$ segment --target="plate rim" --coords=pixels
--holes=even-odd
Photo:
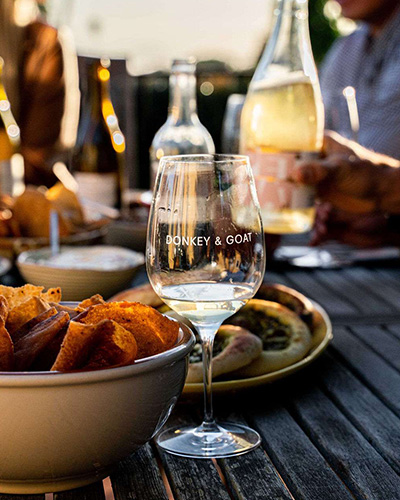
[[[320,315],[325,328],[325,333],[321,342],[310,352],[300,360],[288,366],[263,375],[241,379],[217,381],[213,381],[212,385],[213,393],[228,393],[231,391],[238,391],[268,384],[276,380],[286,377],[307,366],[324,352],[333,338],[332,327],[332,323],[327,313],[323,307],[315,301],[309,299],[313,307],[312,311],[317,311]],[[182,395],[185,396],[203,394],[203,382],[199,383],[185,383]]]

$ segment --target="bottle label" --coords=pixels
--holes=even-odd
[[[246,153],[249,157],[255,181],[260,206],[264,209],[272,211],[278,211],[286,209],[295,210],[312,207],[314,204],[314,187],[296,183],[291,180],[291,175],[297,161],[312,157],[318,157],[318,153],[267,153],[259,151],[249,151]]]
[[[103,174],[88,172],[75,172],[74,175],[79,187],[79,193],[83,198],[112,207],[116,206],[118,199],[117,200],[118,186],[118,178],[116,173],[103,173]]]

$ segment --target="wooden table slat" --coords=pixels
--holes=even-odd
[[[264,281],[269,284],[280,284],[291,287],[293,286],[293,284],[284,274],[271,271],[269,271],[268,266],[265,273],[265,279]]]
[[[340,355],[346,362],[351,369],[358,374],[366,385],[373,389],[376,394],[400,417],[400,374],[377,354],[351,333],[348,329],[341,327],[336,327],[334,330],[334,338],[331,345]]]
[[[223,483],[216,467],[212,461],[207,459],[196,460],[175,456],[165,452],[158,448],[159,453],[175,500],[230,500],[230,497]],[[201,408],[202,402],[199,398],[199,408],[187,406],[176,409],[167,422],[166,427],[175,427],[183,424],[188,425],[199,424],[199,421],[194,419],[192,409],[196,414],[196,410]]]
[[[268,498],[283,500],[292,500],[292,496],[283,482],[270,458],[261,447],[261,446],[249,453],[232,458],[218,460],[218,464],[227,482],[229,487],[235,498],[240,498],[240,500],[264,500]],[[232,422],[240,424],[250,425],[239,412],[234,412],[224,405],[222,407],[218,406],[217,415],[219,417],[218,421],[225,422]]]
[[[392,305],[394,310],[400,315],[400,282],[396,278],[389,274],[389,275],[383,278],[377,269],[370,270],[370,269],[359,268],[362,273],[364,281],[370,281],[372,286],[374,286],[374,292],[380,297],[387,302]]]
[[[400,340],[400,324],[392,324],[388,325],[385,325],[385,326],[388,331],[389,332],[398,339]]]
[[[317,281],[312,273],[303,271],[293,271],[285,273],[293,283],[297,289],[312,299],[316,301],[332,316],[341,315],[358,315],[359,311],[351,304],[347,300],[343,299],[335,294],[327,287]]]
[[[349,500],[354,498],[346,488],[318,450],[284,408],[279,406],[264,406],[251,411],[249,418],[253,425],[263,437],[263,445],[295,499],[302,500]]]
[[[214,464],[211,460],[195,460],[179,457],[162,452],[160,452],[163,464],[165,468],[172,491],[176,500],[230,500],[230,497],[222,481]]]
[[[319,383],[328,395],[346,416],[381,454],[400,475],[399,453],[400,447],[400,419],[354,375],[343,365],[327,353],[320,362]]]
[[[394,287],[399,287],[400,285],[400,268],[394,268],[386,269],[378,268],[380,269],[375,269],[380,278],[377,279],[377,281],[381,282],[383,281],[391,283]]]
[[[400,371],[400,341],[390,334],[382,329],[382,327],[376,326],[352,326],[351,331],[366,344],[370,347],[395,368]]]
[[[357,499],[397,499],[400,491],[400,478],[391,467],[365,438],[327,397],[311,383],[304,391],[298,391],[290,403],[293,407],[302,427],[316,444],[321,452],[347,485]]]
[[[104,488],[102,481],[77,489],[69,490],[64,492],[54,493],[54,500],[105,500]]]
[[[360,301],[365,300],[370,306],[370,314],[376,313],[383,314],[393,312],[399,312],[400,296],[400,289],[393,287],[388,283],[386,283],[381,279],[378,284],[377,277],[373,270],[368,270],[360,267],[341,270],[344,278],[354,282],[353,289],[357,289],[357,297],[360,296]]]
[[[147,500],[168,500],[168,495],[164,486],[162,476],[150,445],[151,444],[147,444],[130,457],[119,464],[115,471],[110,477],[113,489],[115,500],[141,500],[145,498]]]
[[[315,276],[319,281],[332,290],[332,292],[353,306],[355,310],[367,314],[372,314],[381,313],[382,307],[381,301],[374,297],[372,297],[370,293],[362,287],[358,287],[357,294],[354,294],[354,282],[346,276],[344,275],[342,271],[334,270],[320,270],[315,272]],[[384,304],[383,310],[387,312],[385,308],[386,304]]]
[[[220,460],[220,467],[225,476],[231,491],[235,493],[235,498],[239,498],[242,500],[264,500],[267,498],[272,498],[276,500],[292,500],[293,498],[277,474],[276,470],[271,461],[260,447],[250,453],[234,458]]]

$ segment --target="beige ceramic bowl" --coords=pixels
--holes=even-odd
[[[101,294],[106,299],[129,286],[139,266],[145,262],[143,254],[121,247],[101,245],[103,246],[61,247],[61,253],[82,252],[82,259],[88,261],[88,253],[94,256],[94,263],[86,262],[86,266],[91,265],[95,267],[79,268],[80,262],[77,257],[74,267],[60,267],[50,261],[52,251],[49,247],[35,250],[31,250],[21,253],[17,260],[18,269],[26,282],[48,288],[61,286],[64,301],[78,301],[89,297],[97,293]],[[101,265],[109,255],[113,258],[114,262],[101,269]],[[121,269],[111,268],[111,264],[115,265],[116,260],[124,261],[125,265]]]
[[[0,373],[0,402],[1,414],[0,437],[0,493],[44,493],[79,487],[101,479],[108,475],[113,464],[126,457],[152,438],[166,421],[183,388],[187,370],[187,358],[194,344],[194,337],[189,328],[181,324],[179,341],[175,347],[163,353],[140,360],[129,366],[88,372],[66,373],[39,372],[35,373]]]

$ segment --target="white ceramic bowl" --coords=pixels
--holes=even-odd
[[[108,475],[113,464],[129,455],[149,440],[161,427],[168,417],[183,388],[187,370],[187,357],[194,344],[194,336],[188,327],[181,324],[179,341],[175,347],[163,353],[139,360],[130,366],[93,371],[73,373],[38,372],[34,373],[0,373],[0,404],[1,414],[0,437],[0,493],[42,493],[74,488],[102,479]]]
[[[100,245],[102,246],[68,247],[61,247],[61,254],[64,255],[68,252],[75,252],[75,256],[82,252],[81,261],[77,258],[74,264],[67,263],[68,267],[59,267],[60,263],[51,262],[51,249],[48,247],[40,249],[27,251],[20,254],[17,260],[17,267],[26,282],[47,288],[60,286],[63,293],[63,300],[70,301],[79,301],[97,293],[101,294],[106,299],[129,286],[139,266],[145,262],[143,254],[121,247]],[[113,267],[117,260],[124,262],[124,266],[119,269]],[[88,252],[95,258],[93,263],[88,262]],[[113,264],[106,265],[107,256],[113,259]],[[85,260],[87,261],[84,269],[81,262]],[[103,263],[105,267],[101,268]]]

